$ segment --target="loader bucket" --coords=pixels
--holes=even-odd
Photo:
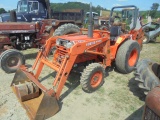
[[[25,70],[25,73],[23,70],[19,69],[16,73],[12,82],[11,86],[13,91],[16,95],[19,100],[19,101],[26,110],[27,114],[31,120],[43,120],[48,118],[52,116],[58,112],[59,110],[59,106],[56,97],[47,93],[47,92],[42,91],[33,81],[32,83],[30,76],[27,75]]]

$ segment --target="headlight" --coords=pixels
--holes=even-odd
[[[66,48],[71,48],[74,44],[74,42],[70,42],[69,40],[66,40],[59,38],[56,40],[56,45],[60,46],[64,46]]]
[[[67,42],[67,43],[63,45],[67,48],[71,48],[74,44],[73,42]]]

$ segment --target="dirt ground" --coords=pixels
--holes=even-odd
[[[122,74],[118,73],[114,67],[106,70],[106,75],[105,82],[101,88],[93,93],[86,93],[82,90],[79,82],[80,74],[76,73],[71,73],[65,86],[62,93],[60,101],[60,111],[54,116],[47,120],[140,120],[142,115],[145,97],[141,90],[137,86],[136,81],[134,81],[134,77],[133,72],[129,74]],[[0,120],[27,120],[29,119],[25,111],[21,106],[16,97],[13,93],[10,87],[11,81],[13,80],[14,74],[7,74],[0,70]],[[145,58],[150,58],[155,61],[160,63],[160,36],[156,43],[151,43],[143,45],[143,48],[141,52],[140,59]],[[50,87],[55,75],[54,71],[46,68],[45,69],[41,77],[41,81],[48,87]],[[26,56],[28,64],[32,64],[35,58],[37,50],[35,49],[31,49],[23,52]]]

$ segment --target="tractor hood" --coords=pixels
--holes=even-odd
[[[98,32],[94,32],[93,35],[92,39],[90,36],[89,38],[87,34],[78,34],[80,33],[74,34],[66,35],[59,37],[59,39],[66,40],[73,42],[78,43],[86,42],[91,40],[95,41],[93,40],[101,39],[102,38],[100,34]]]
[[[56,41],[56,45],[58,46],[62,46],[68,49],[77,44],[83,44],[84,42],[84,46],[90,46],[94,45],[99,44],[103,41],[100,35],[96,33],[94,33],[92,38],[90,37],[87,36],[89,35],[83,35],[82,33],[82,35],[78,33],[77,34],[67,35],[66,35],[59,37],[58,38]]]
[[[86,41],[88,37],[87,35],[65,35],[65,36],[58,38],[64,40],[65,40],[76,43],[81,43]]]
[[[36,29],[36,25],[35,24],[37,23],[29,23],[25,22],[27,23],[22,22],[24,23],[18,22],[6,22],[4,23],[0,23],[0,34],[11,33],[29,33],[27,32],[32,33],[38,31],[38,29]]]

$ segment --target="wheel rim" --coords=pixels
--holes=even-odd
[[[132,51],[129,57],[128,63],[130,66],[134,66],[137,60],[138,55],[138,51],[135,49],[133,50]]]
[[[6,63],[9,68],[17,68],[20,64],[20,59],[17,57],[11,57],[7,59]]]
[[[102,72],[98,71],[99,72],[94,73],[91,78],[91,82],[90,83],[91,87],[95,88],[98,87],[102,80],[103,74],[102,76]]]

